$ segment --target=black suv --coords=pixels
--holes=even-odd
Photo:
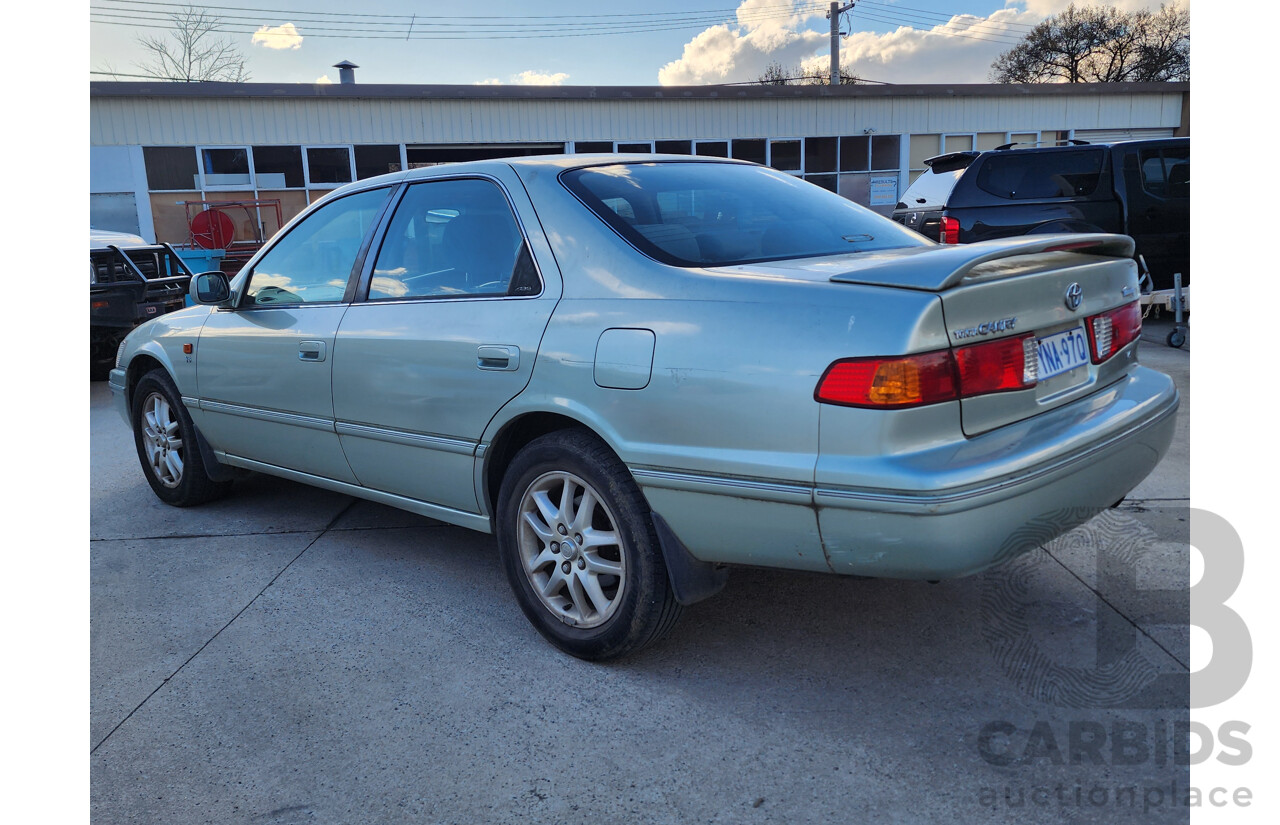
[[[924,161],[929,169],[910,186],[892,214],[893,219],[940,243],[964,243],[1035,233],[1070,232],[1104,232],[1130,235],[1148,268],[1155,289],[1172,289],[1174,272],[1181,272],[1183,285],[1189,284],[1189,137],[1096,144],[1074,141],[1065,146],[1019,148],[1013,143],[989,151],[948,153]]]

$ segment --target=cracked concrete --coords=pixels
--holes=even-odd
[[[1187,350],[1168,350],[1158,323],[1145,334],[1141,360],[1176,376],[1185,402],[1173,451],[1125,505],[1021,559],[1021,633],[1062,673],[1089,674],[1110,657],[1135,657],[1151,680],[1144,698],[1167,708],[1076,706],[1035,691],[1028,658],[1000,657],[1006,630],[989,602],[1011,573],[1003,570],[935,585],[741,569],[720,596],[690,608],[670,638],[640,655],[605,667],[581,662],[549,648],[525,621],[502,578],[492,537],[286,481],[254,476],[222,502],[180,511],[156,502],[137,467],[131,439],[101,384],[91,391],[91,807],[95,823],[574,822],[1186,822],[1187,808],[1165,804],[1143,813],[1141,788],[1188,784],[1187,768],[1170,763],[1161,730],[1186,717],[1188,638],[1186,623],[1189,387]],[[1135,804],[1090,805],[1087,794],[1092,787],[1138,788]],[[1102,750],[1072,749],[1071,732],[1097,723],[1112,736]],[[1114,749],[1116,730],[1145,730],[1146,758]],[[1118,567],[1108,554],[1125,541],[1135,548]],[[1003,722],[1015,732],[989,736]]]

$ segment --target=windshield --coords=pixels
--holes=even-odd
[[[719,266],[931,244],[916,233],[842,197],[785,173],[752,165],[698,162],[654,162],[621,164],[572,170],[561,177],[567,187],[617,232],[646,255],[676,266]]]

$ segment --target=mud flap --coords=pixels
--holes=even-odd
[[[694,558],[662,517],[656,513],[651,513],[655,529],[661,548],[675,598],[681,605],[688,606],[717,594],[726,585],[729,573],[727,566],[708,563]]]

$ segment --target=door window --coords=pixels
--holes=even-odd
[[[270,249],[254,267],[246,292],[245,305],[256,306],[341,301],[363,242],[391,190],[384,187],[346,196],[330,202],[313,212]]]
[[[976,183],[980,189],[996,196],[1013,199],[1038,199],[1089,196],[1096,190],[1101,176],[1103,151],[1023,152],[1012,150],[989,158],[979,171]]]
[[[529,252],[503,192],[490,181],[478,179],[453,179],[411,185],[396,210],[375,263],[369,294],[369,300],[509,295],[532,296],[540,292],[540,283]]]
[[[1143,150],[1140,155],[1140,165],[1143,188],[1150,194],[1163,198],[1189,198],[1189,148],[1166,147]]]

